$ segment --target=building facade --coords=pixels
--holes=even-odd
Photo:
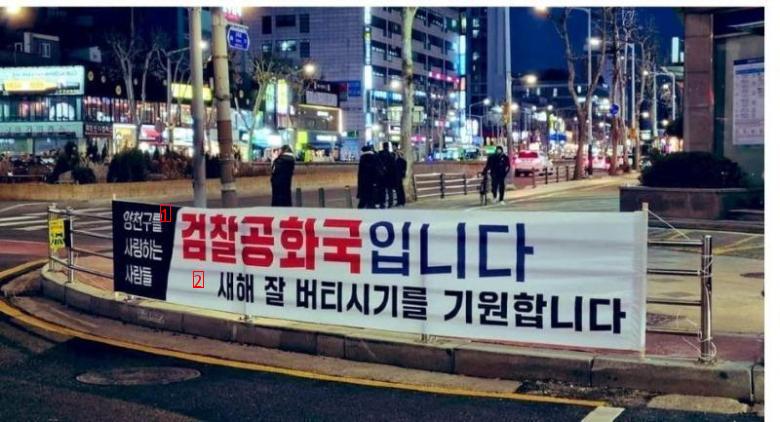
[[[343,137],[357,139],[364,142],[400,141],[402,19],[401,8],[364,7],[360,8],[260,8],[244,9],[243,21],[248,25],[254,54],[267,53],[301,62],[310,62],[316,65],[319,79],[337,84],[340,88],[340,106],[343,111]],[[465,40],[460,10],[449,8],[420,8],[417,12],[412,35],[415,89],[414,140],[427,150],[461,144],[463,131],[457,125],[464,113],[466,97]]]

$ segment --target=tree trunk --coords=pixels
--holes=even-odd
[[[412,53],[412,30],[417,7],[403,7],[402,12],[402,17],[403,21],[402,32],[403,45],[402,50],[403,88],[403,100],[401,120],[401,145],[406,161],[406,177],[403,182],[405,191],[408,198],[416,200],[413,190],[413,182],[414,172],[413,167],[414,161],[411,138],[412,128],[412,116],[414,109],[414,79]]]

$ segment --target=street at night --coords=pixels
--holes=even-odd
[[[773,370],[766,383],[765,355],[773,356],[771,266],[764,259],[773,238],[765,229],[765,61],[765,8],[734,1],[717,6],[632,4],[478,7],[341,5],[212,7],[199,4],[0,5],[0,420],[272,420],[747,421],[773,419]]]

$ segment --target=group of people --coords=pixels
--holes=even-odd
[[[363,146],[358,167],[358,208],[382,208],[403,207],[406,203],[403,182],[406,176],[407,164],[401,151],[391,152],[390,142],[384,142],[379,152],[375,152],[372,145]]]
[[[362,148],[358,168],[357,185],[358,208],[383,208],[404,207],[406,200],[403,184],[407,170],[407,162],[400,150],[392,152],[390,142],[382,143],[382,149],[377,153],[370,144]],[[274,158],[271,169],[272,201],[271,206],[292,206],[292,180],[296,160],[292,150],[288,145],[283,145],[280,150],[278,156]],[[505,179],[510,170],[509,158],[499,145],[495,154],[490,156],[483,171],[484,176],[490,175],[491,179],[493,202],[504,204],[505,184]]]

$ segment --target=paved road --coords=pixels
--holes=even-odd
[[[199,364],[96,344],[79,340],[30,332],[0,316],[0,420],[295,420],[468,420],[579,421],[595,409],[586,407],[507,400],[452,396],[378,388],[365,387]],[[156,367],[190,368],[200,372],[200,378],[165,385],[127,386],[101,386],[82,384],[75,378],[85,372]],[[617,420],[688,421],[692,420],[725,421],[761,420],[751,415],[731,416],[650,409],[640,406],[626,409]]]

